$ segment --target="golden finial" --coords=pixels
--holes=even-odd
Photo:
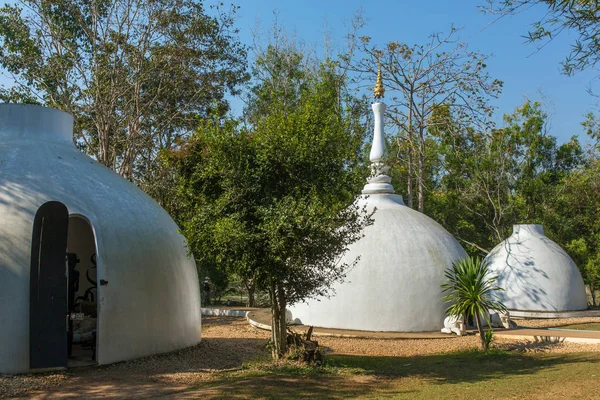
[[[381,70],[381,63],[378,55],[377,57],[378,65],[378,69],[375,88],[374,89],[374,98],[377,99],[382,99],[384,96],[384,89],[382,81]]]

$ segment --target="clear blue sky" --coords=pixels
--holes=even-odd
[[[562,142],[577,134],[583,139],[584,133],[580,124],[587,112],[597,109],[598,100],[587,94],[587,88],[595,73],[588,71],[568,77],[561,74],[559,62],[568,54],[570,41],[576,36],[567,32],[560,36],[537,53],[535,46],[526,44],[523,36],[531,23],[541,16],[546,8],[537,6],[518,16],[504,18],[492,24],[496,17],[481,13],[477,7],[485,0],[424,0],[418,1],[386,0],[373,1],[347,0],[303,0],[299,1],[267,0],[242,0],[235,3],[241,6],[237,23],[242,41],[248,44],[252,44],[252,31],[259,18],[264,34],[268,32],[274,21],[273,11],[277,10],[279,24],[295,34],[298,39],[318,47],[323,43],[325,26],[335,44],[343,45],[348,23],[356,10],[361,9],[368,22],[363,34],[370,36],[375,44],[384,44],[391,40],[412,44],[425,42],[432,32],[447,31],[452,24],[464,28],[460,33],[460,40],[468,43],[470,49],[493,55],[487,63],[491,76],[505,82],[502,96],[496,101],[498,122],[502,114],[510,112],[527,98],[542,101],[547,111],[551,115],[550,132]],[[234,111],[238,111],[241,106],[240,101],[234,101]]]

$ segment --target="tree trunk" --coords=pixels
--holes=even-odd
[[[589,286],[592,302],[592,306],[596,307],[597,305],[597,303],[595,291],[595,285],[592,283],[591,283],[587,286]]]
[[[475,313],[475,317],[480,338],[481,347],[483,351],[487,351],[488,350],[487,345],[484,334],[480,316],[479,313]]]
[[[407,183],[407,206],[412,209],[413,205],[413,171],[412,148],[412,140],[409,139],[409,147],[407,152],[408,156]]]
[[[255,284],[253,281],[249,280],[245,280],[244,283],[247,290],[248,298],[247,303],[247,307],[254,307],[255,305]]]
[[[271,307],[272,320],[271,325],[272,354],[273,360],[281,359],[285,354],[287,350],[287,336],[286,327],[287,329],[285,310],[286,305],[285,294],[280,285],[273,282],[270,287]]]
[[[424,185],[425,163],[425,150],[424,131],[424,127],[421,125],[419,133],[419,146],[418,169],[418,182],[417,180],[418,188],[418,211],[422,213],[424,212]]]
[[[408,160],[408,164],[407,173],[408,174],[407,181],[407,203],[406,203],[409,208],[412,208],[413,204],[413,156],[412,158],[413,150],[413,135],[412,131],[413,127],[412,118],[413,120],[413,115],[412,102],[409,108],[408,123],[408,136],[407,134],[408,142],[407,155]],[[412,101],[412,94],[411,96],[411,103]]]

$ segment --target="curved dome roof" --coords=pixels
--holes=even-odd
[[[29,338],[29,305],[31,250],[34,215],[41,205],[49,201],[58,201],[67,206],[69,214],[84,216],[93,227],[97,256],[97,279],[106,281],[106,285],[98,287],[98,363],[103,364],[172,350],[196,344],[200,339],[200,306],[198,277],[194,261],[188,256],[184,239],[173,220],[156,202],[132,184],[76,149],[72,140],[72,116],[63,112],[38,106],[2,104],[0,110],[0,372],[22,372],[28,370]]]
[[[377,331],[428,331],[439,330],[443,325],[446,306],[442,299],[441,285],[445,282],[444,271],[456,260],[466,256],[465,251],[445,229],[431,218],[404,205],[401,196],[394,194],[374,194],[358,197],[359,206],[366,205],[368,210],[377,209],[373,217],[375,223],[365,229],[363,238],[350,246],[344,257],[350,264],[360,255],[358,264],[347,273],[345,281],[334,286],[335,293],[329,298],[323,298],[293,305],[289,308],[293,318],[299,318],[303,324],[332,328]]]
[[[498,285],[505,290],[498,294],[509,310],[528,311],[571,311],[587,309],[586,291],[582,277],[576,265],[566,252],[558,245],[545,236],[541,225],[514,225],[512,235],[495,247],[486,258],[490,265],[490,273],[498,276]]]

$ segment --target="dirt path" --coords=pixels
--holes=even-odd
[[[244,361],[265,357],[264,346],[269,336],[269,332],[250,327],[244,318],[216,317],[203,317],[203,341],[197,346],[173,353],[102,367],[97,367],[60,373],[39,375],[0,376],[0,397],[14,397],[40,399],[67,399],[80,398],[91,399],[98,398],[109,399],[166,397],[174,398],[193,387],[201,387],[219,378],[217,372],[240,368]],[[319,342],[329,353],[403,357],[448,352],[476,347],[479,339],[475,335],[442,340],[396,340],[319,337]],[[588,345],[567,343],[555,345],[535,344],[499,339],[497,345],[503,348],[550,352],[600,351],[600,345]],[[208,392],[221,389],[213,388]]]
[[[0,376],[0,397],[25,396],[21,398],[45,399],[100,398],[106,399],[139,398],[148,398],[172,394],[213,379],[214,372],[240,367],[244,361],[260,357],[263,353],[263,347],[269,334],[250,327],[243,318],[203,317],[203,341],[197,346],[172,353],[108,366],[69,371],[65,373],[59,373],[38,375]]]

